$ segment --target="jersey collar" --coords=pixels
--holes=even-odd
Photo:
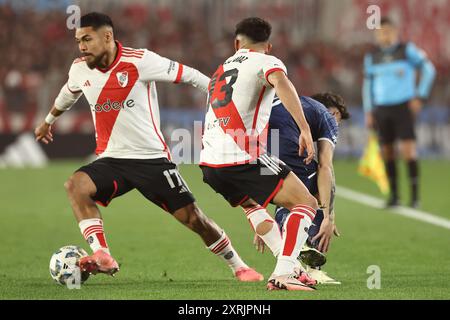
[[[115,42],[117,47],[117,53],[115,58],[113,62],[109,67],[103,69],[101,68],[97,68],[97,67],[95,68],[103,73],[105,73],[112,69],[115,65],[116,66],[120,59],[122,54],[122,46],[120,42],[116,40]]]
[[[388,47],[380,47],[381,51],[383,51],[385,53],[391,53],[395,51],[400,45],[402,43],[398,42]]]
[[[254,52],[258,52],[252,49],[240,49],[235,53],[241,53]]]

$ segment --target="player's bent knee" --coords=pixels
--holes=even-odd
[[[72,196],[77,195],[89,195],[95,193],[95,187],[92,186],[92,183],[88,183],[91,181],[87,181],[86,177],[82,176],[86,174],[75,173],[75,174],[70,177],[64,184],[64,187],[67,193]]]
[[[72,175],[64,184],[64,187],[66,191],[69,195],[71,195],[75,194],[78,188],[77,187],[77,183],[75,179],[74,179]]]
[[[317,199],[313,196],[309,194],[309,195],[296,199],[293,201],[288,204],[290,205],[284,206],[290,210],[294,207],[298,205],[306,205],[314,209],[315,210],[319,208]]]
[[[70,179],[70,178],[64,183],[64,187],[67,193],[71,193],[74,187],[73,188],[73,183]]]
[[[308,194],[304,196],[300,199],[298,199],[297,203],[293,204],[295,206],[300,204],[309,206],[313,208],[313,209],[317,209],[318,207],[318,202],[316,198],[310,194],[308,192]]]
[[[308,198],[308,202],[307,205],[308,205],[314,209],[318,209],[319,205],[318,207],[318,202],[316,198],[314,196],[310,195]]]

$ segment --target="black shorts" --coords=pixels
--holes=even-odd
[[[392,144],[396,139],[403,140],[416,140],[415,129],[415,119],[407,103],[403,103],[398,105],[388,106],[379,106],[374,109],[374,115],[375,123],[379,138],[381,144]]]
[[[107,206],[113,198],[119,197],[135,188],[148,199],[165,210],[171,213],[195,201],[193,196],[185,182],[179,173],[175,164],[165,158],[151,159],[130,159],[102,158],[76,170],[87,173],[96,186],[97,190],[93,200],[103,206]]]
[[[216,167],[200,166],[203,172],[203,181],[212,187],[216,192],[220,194],[234,207],[240,205],[248,199],[252,199],[265,208],[272,200],[281,187],[284,180],[291,171],[290,167],[285,164],[274,156],[263,155],[254,163],[224,167]]]

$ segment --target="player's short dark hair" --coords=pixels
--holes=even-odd
[[[380,25],[385,25],[394,26],[395,28],[395,23],[393,21],[390,17],[384,16],[385,17],[381,17],[380,21]]]
[[[339,111],[341,115],[341,118],[345,120],[346,119],[350,118],[350,115],[347,109],[344,99],[339,95],[330,92],[327,92],[323,93],[319,93],[312,96],[310,97],[313,99],[323,104],[327,109],[332,107],[336,107]]]
[[[266,21],[260,18],[256,17],[249,17],[239,22],[236,26],[235,35],[243,35],[247,37],[255,43],[264,42],[268,41],[269,37],[270,37],[272,28],[270,24]]]
[[[101,27],[105,26],[109,26],[114,29],[114,27],[112,21],[110,17],[104,14],[96,12],[90,12],[90,13],[83,15],[80,19],[80,27],[91,27],[95,30],[96,30]]]

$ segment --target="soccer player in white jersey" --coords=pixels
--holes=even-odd
[[[235,54],[220,65],[212,77],[209,86],[208,110],[206,115],[202,149],[200,159],[205,182],[224,197],[232,206],[242,206],[252,227],[270,249],[277,259],[276,267],[267,285],[268,290],[315,290],[310,286],[316,283],[302,270],[297,258],[308,236],[307,232],[318,208],[317,201],[287,165],[265,151],[264,145],[273,98],[276,93],[293,117],[301,131],[299,142],[301,155],[306,150],[306,162],[310,163],[314,155],[313,143],[309,126],[306,121],[298,95],[294,87],[286,75],[286,68],[280,60],[268,54],[272,47],[268,41],[271,31],[270,24],[259,18],[247,18],[236,25]],[[266,206],[271,202],[287,208],[291,211],[284,224],[282,235],[270,214],[266,210]]]
[[[119,270],[119,265],[111,255],[106,241],[102,218],[96,203],[107,206],[113,198],[120,196],[135,188],[149,200],[173,215],[176,219],[198,234],[211,251],[226,262],[240,281],[263,281],[263,276],[247,266],[238,255],[226,234],[212,220],[205,216],[196,204],[193,196],[171,159],[169,151],[160,129],[159,111],[155,82],[159,81],[190,84],[206,92],[209,78],[196,70],[165,58],[149,50],[126,48],[114,39],[112,21],[107,15],[93,12],[83,16],[75,35],[82,57],[74,61],[70,69],[68,81],[61,90],[44,122],[35,129],[36,139],[48,143],[53,141],[51,126],[60,115],[67,110],[84,94],[90,106],[95,126],[98,159],[76,171],[64,185],[81,232],[93,251],[93,255],[79,260],[80,267],[83,272],[113,274]]]

